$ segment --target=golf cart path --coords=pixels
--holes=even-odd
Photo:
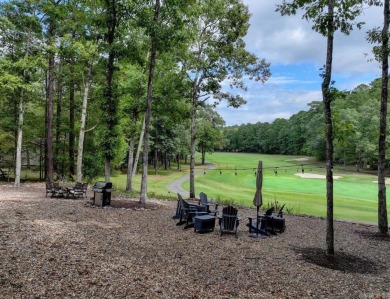
[[[183,189],[181,186],[184,182],[190,179],[190,175],[188,174],[168,184],[168,188],[171,192],[175,193],[179,193],[184,197],[189,197],[189,192]],[[207,172],[209,170],[215,169],[216,166],[214,164],[210,163],[205,163],[205,170],[200,170],[200,171],[195,172],[195,176],[202,174],[206,171]]]

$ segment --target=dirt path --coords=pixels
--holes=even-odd
[[[183,189],[181,186],[184,182],[190,179],[190,175],[188,174],[168,184],[168,189],[172,192],[176,193],[180,193],[183,197],[189,197],[189,192]],[[207,169],[205,170],[206,172],[210,170],[215,169],[216,166],[214,164],[210,163],[206,163]],[[198,174],[204,173],[204,170],[199,171],[195,172],[195,176],[200,175]]]

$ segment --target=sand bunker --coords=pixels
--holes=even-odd
[[[390,184],[390,178],[386,178],[385,180],[385,184]],[[378,183],[377,179],[376,181],[372,181],[372,182],[377,184]]]
[[[309,157],[302,157],[300,158],[299,158],[287,160],[285,161],[308,161],[309,159]]]
[[[300,176],[301,178],[305,178],[322,179],[326,179],[326,176],[324,175],[308,173],[297,173],[294,175]],[[333,179],[339,179],[342,177],[340,176],[333,176]]]

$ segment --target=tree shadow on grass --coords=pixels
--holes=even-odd
[[[300,255],[302,259],[309,263],[315,264],[322,267],[343,272],[347,273],[370,274],[378,274],[387,270],[383,265],[378,265],[375,261],[364,258],[343,252],[335,252],[335,256],[330,256],[326,254],[326,251],[320,248],[300,247],[292,248],[296,254]]]

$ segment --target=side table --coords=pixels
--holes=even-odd
[[[194,223],[194,231],[197,232],[197,231],[200,232],[213,231],[215,227],[215,221],[216,217],[215,216],[207,215],[203,215],[199,216],[195,216],[193,219]]]

